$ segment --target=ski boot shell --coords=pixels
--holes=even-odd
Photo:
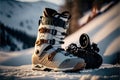
[[[46,70],[50,71],[48,70],[59,71],[75,71],[79,70],[84,69],[85,65],[86,65],[84,59],[80,58],[78,58],[70,54],[63,49],[61,48],[61,44],[65,43],[63,41],[63,40],[65,36],[66,32],[66,28],[68,27],[66,27],[70,14],[69,16],[68,12],[58,13],[54,10],[49,8],[45,8],[45,10],[43,12],[43,16],[42,16],[40,21],[38,22],[40,23],[39,25],[37,38],[36,40],[34,54],[32,56],[32,64],[33,68],[31,69],[36,70]]]

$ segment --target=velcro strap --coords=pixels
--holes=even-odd
[[[41,45],[45,43],[53,45],[55,44],[55,39],[50,39],[52,40],[48,39],[50,40],[41,39],[37,41],[36,42],[37,46]],[[64,42],[62,41],[57,41],[61,44],[64,44]]]
[[[57,49],[48,55],[48,60],[51,61],[52,61],[54,57],[57,53],[62,51],[64,49],[59,48]]]
[[[39,31],[41,33],[49,33],[53,35],[56,35],[57,34],[57,30],[53,29],[48,29],[44,27],[45,28],[40,28]]]

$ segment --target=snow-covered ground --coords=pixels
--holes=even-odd
[[[89,23],[86,25],[84,27],[65,39],[65,43],[63,46],[64,48],[73,42],[78,44],[79,42],[79,36],[83,33],[88,33],[88,34],[90,37],[92,42],[96,42],[100,48],[100,54],[103,58],[104,62],[101,67],[97,69],[81,70],[81,71],[77,73],[73,73],[55,72],[35,71],[32,71],[31,68],[31,58],[34,48],[32,48],[20,51],[10,52],[4,52],[0,51],[0,80],[119,80],[120,78],[120,64],[115,64],[117,63],[116,60],[120,59],[120,47],[119,43],[120,39],[120,32],[119,30],[120,26],[119,22],[120,20],[120,16],[119,11],[120,3],[117,4],[117,5],[113,7],[108,11],[97,17]],[[115,63],[114,65],[112,64]]]
[[[57,72],[53,72],[37,71],[32,71],[31,69],[31,65],[23,65],[21,66],[17,66],[19,67],[13,66],[15,67],[11,66],[0,66],[0,79],[3,80],[8,80],[6,79],[13,80],[119,80],[120,78],[118,74],[119,74],[119,70],[120,66],[116,65],[112,66],[113,65],[104,65],[98,69],[90,70],[83,70],[77,73],[71,73]]]
[[[83,70],[77,73],[72,73],[56,72],[39,71],[32,71],[31,60],[32,53],[34,49],[32,48],[24,50],[22,50],[22,51],[6,53],[4,52],[0,52],[0,79],[3,80],[119,80],[120,76],[119,71],[120,65],[103,64],[99,69],[95,69]]]

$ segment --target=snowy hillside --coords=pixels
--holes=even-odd
[[[58,6],[54,4],[43,1],[33,2],[21,2],[13,0],[0,0],[0,39],[1,37],[0,42],[0,50],[5,51],[13,51],[25,49],[31,47],[35,46],[34,45],[35,40],[37,35],[38,23],[38,21],[41,15],[42,15],[42,11],[43,11],[45,7],[53,8],[57,10],[58,8]]]

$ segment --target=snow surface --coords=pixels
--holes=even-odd
[[[0,51],[0,80],[119,80],[120,78],[120,64],[113,65],[111,62],[114,62],[119,53],[119,44],[120,38],[119,33],[120,23],[119,25],[120,16],[119,11],[120,3],[117,4],[117,5],[112,8],[108,11],[101,15],[97,17],[89,23],[86,25],[84,27],[65,39],[65,43],[63,46],[64,48],[70,44],[72,42],[77,43],[79,46],[79,36],[83,33],[88,33],[92,41],[92,42],[96,42],[100,48],[100,55],[102,55],[104,61],[103,65],[99,68],[97,69],[81,70],[80,72],[76,73],[72,73],[56,72],[38,71],[32,71],[31,68],[31,57],[34,50],[34,48],[32,48],[20,51],[10,52],[4,52]],[[74,36],[74,40],[73,38]]]
[[[90,70],[83,70],[77,73],[69,73],[59,72],[55,72],[39,71],[32,71],[31,69],[31,65],[23,65],[21,66],[16,67],[10,66],[0,66],[0,73],[1,71],[0,77],[2,80],[7,79],[12,80],[16,79],[14,80],[119,80],[119,78],[120,78],[118,74],[119,74],[118,68],[119,70],[120,66],[116,65],[112,66],[113,65],[105,65],[108,67],[105,67],[105,66],[98,69]]]

